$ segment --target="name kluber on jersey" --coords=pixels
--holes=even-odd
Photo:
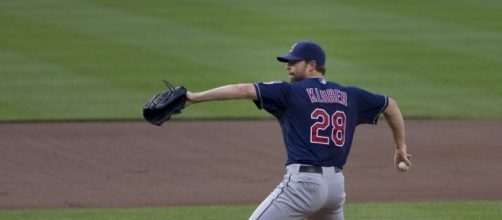
[[[336,89],[329,89],[323,90],[316,88],[307,88],[306,91],[312,103],[337,103],[343,105],[347,107],[347,93],[343,91]]]

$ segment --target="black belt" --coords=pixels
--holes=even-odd
[[[314,173],[322,174],[323,172],[322,166],[317,166],[301,165],[299,169],[299,172]],[[336,167],[333,167],[335,171],[335,173],[339,173],[342,172],[342,169],[339,168],[335,166]]]

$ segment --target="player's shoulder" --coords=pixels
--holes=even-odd
[[[255,85],[259,85],[267,87],[278,87],[287,88],[291,86],[288,82],[280,80],[275,80],[273,81],[267,81],[254,83]]]
[[[274,81],[259,82],[259,84],[268,85],[278,85],[276,84],[285,85],[289,85],[289,83],[285,81],[281,80],[272,80]]]
[[[329,81],[330,87],[333,87],[339,90],[344,91],[351,96],[358,96],[362,94],[369,93],[367,90],[363,89],[360,87],[352,85],[343,85],[339,83],[331,81]]]
[[[256,89],[261,93],[262,91],[281,92],[285,93],[289,93],[289,92],[291,88],[290,83],[284,81],[278,80],[274,80],[276,81],[255,82],[254,84]]]
[[[356,86],[347,86],[347,89],[352,92],[356,93],[360,93],[367,94],[365,93],[375,94],[379,94],[372,91],[368,90],[367,89]]]
[[[365,90],[357,86],[349,85],[351,86],[347,86],[345,87],[347,91],[357,93],[364,91],[365,91]]]

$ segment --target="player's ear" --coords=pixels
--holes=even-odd
[[[307,60],[307,71],[310,72],[314,70],[315,70],[316,63],[317,62],[313,60],[309,60],[308,62]]]

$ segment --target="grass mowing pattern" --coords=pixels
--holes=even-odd
[[[20,211],[12,210],[6,210],[0,211],[0,219],[18,220],[63,220],[67,219],[90,220],[98,219],[107,220],[182,220],[224,220],[247,219],[256,206],[210,206],[208,207],[183,207],[161,208],[142,208],[120,209],[63,209],[29,210]],[[370,220],[398,220],[402,219],[413,220],[470,220],[474,219],[493,220],[498,220],[502,218],[502,202],[437,202],[433,203],[388,203],[376,204],[372,203],[352,204],[345,205],[345,215],[347,219]]]
[[[348,85],[355,85],[397,98],[406,117],[502,118],[502,73],[502,2],[489,0],[470,1],[432,0],[399,2],[390,0],[314,1],[307,4],[299,0],[275,1],[189,0],[185,1],[81,0],[22,0],[17,1],[0,1],[0,120],[131,119],[141,118],[141,107],[148,98],[163,87],[160,79],[168,79],[177,85],[182,84],[195,91],[230,83],[287,79],[282,64],[275,62],[275,56],[286,52],[291,44],[298,39],[313,39],[326,47],[328,73],[327,78]],[[221,103],[204,103],[186,110],[180,118],[207,118],[268,117],[265,112],[256,110],[250,101],[228,101]]]

